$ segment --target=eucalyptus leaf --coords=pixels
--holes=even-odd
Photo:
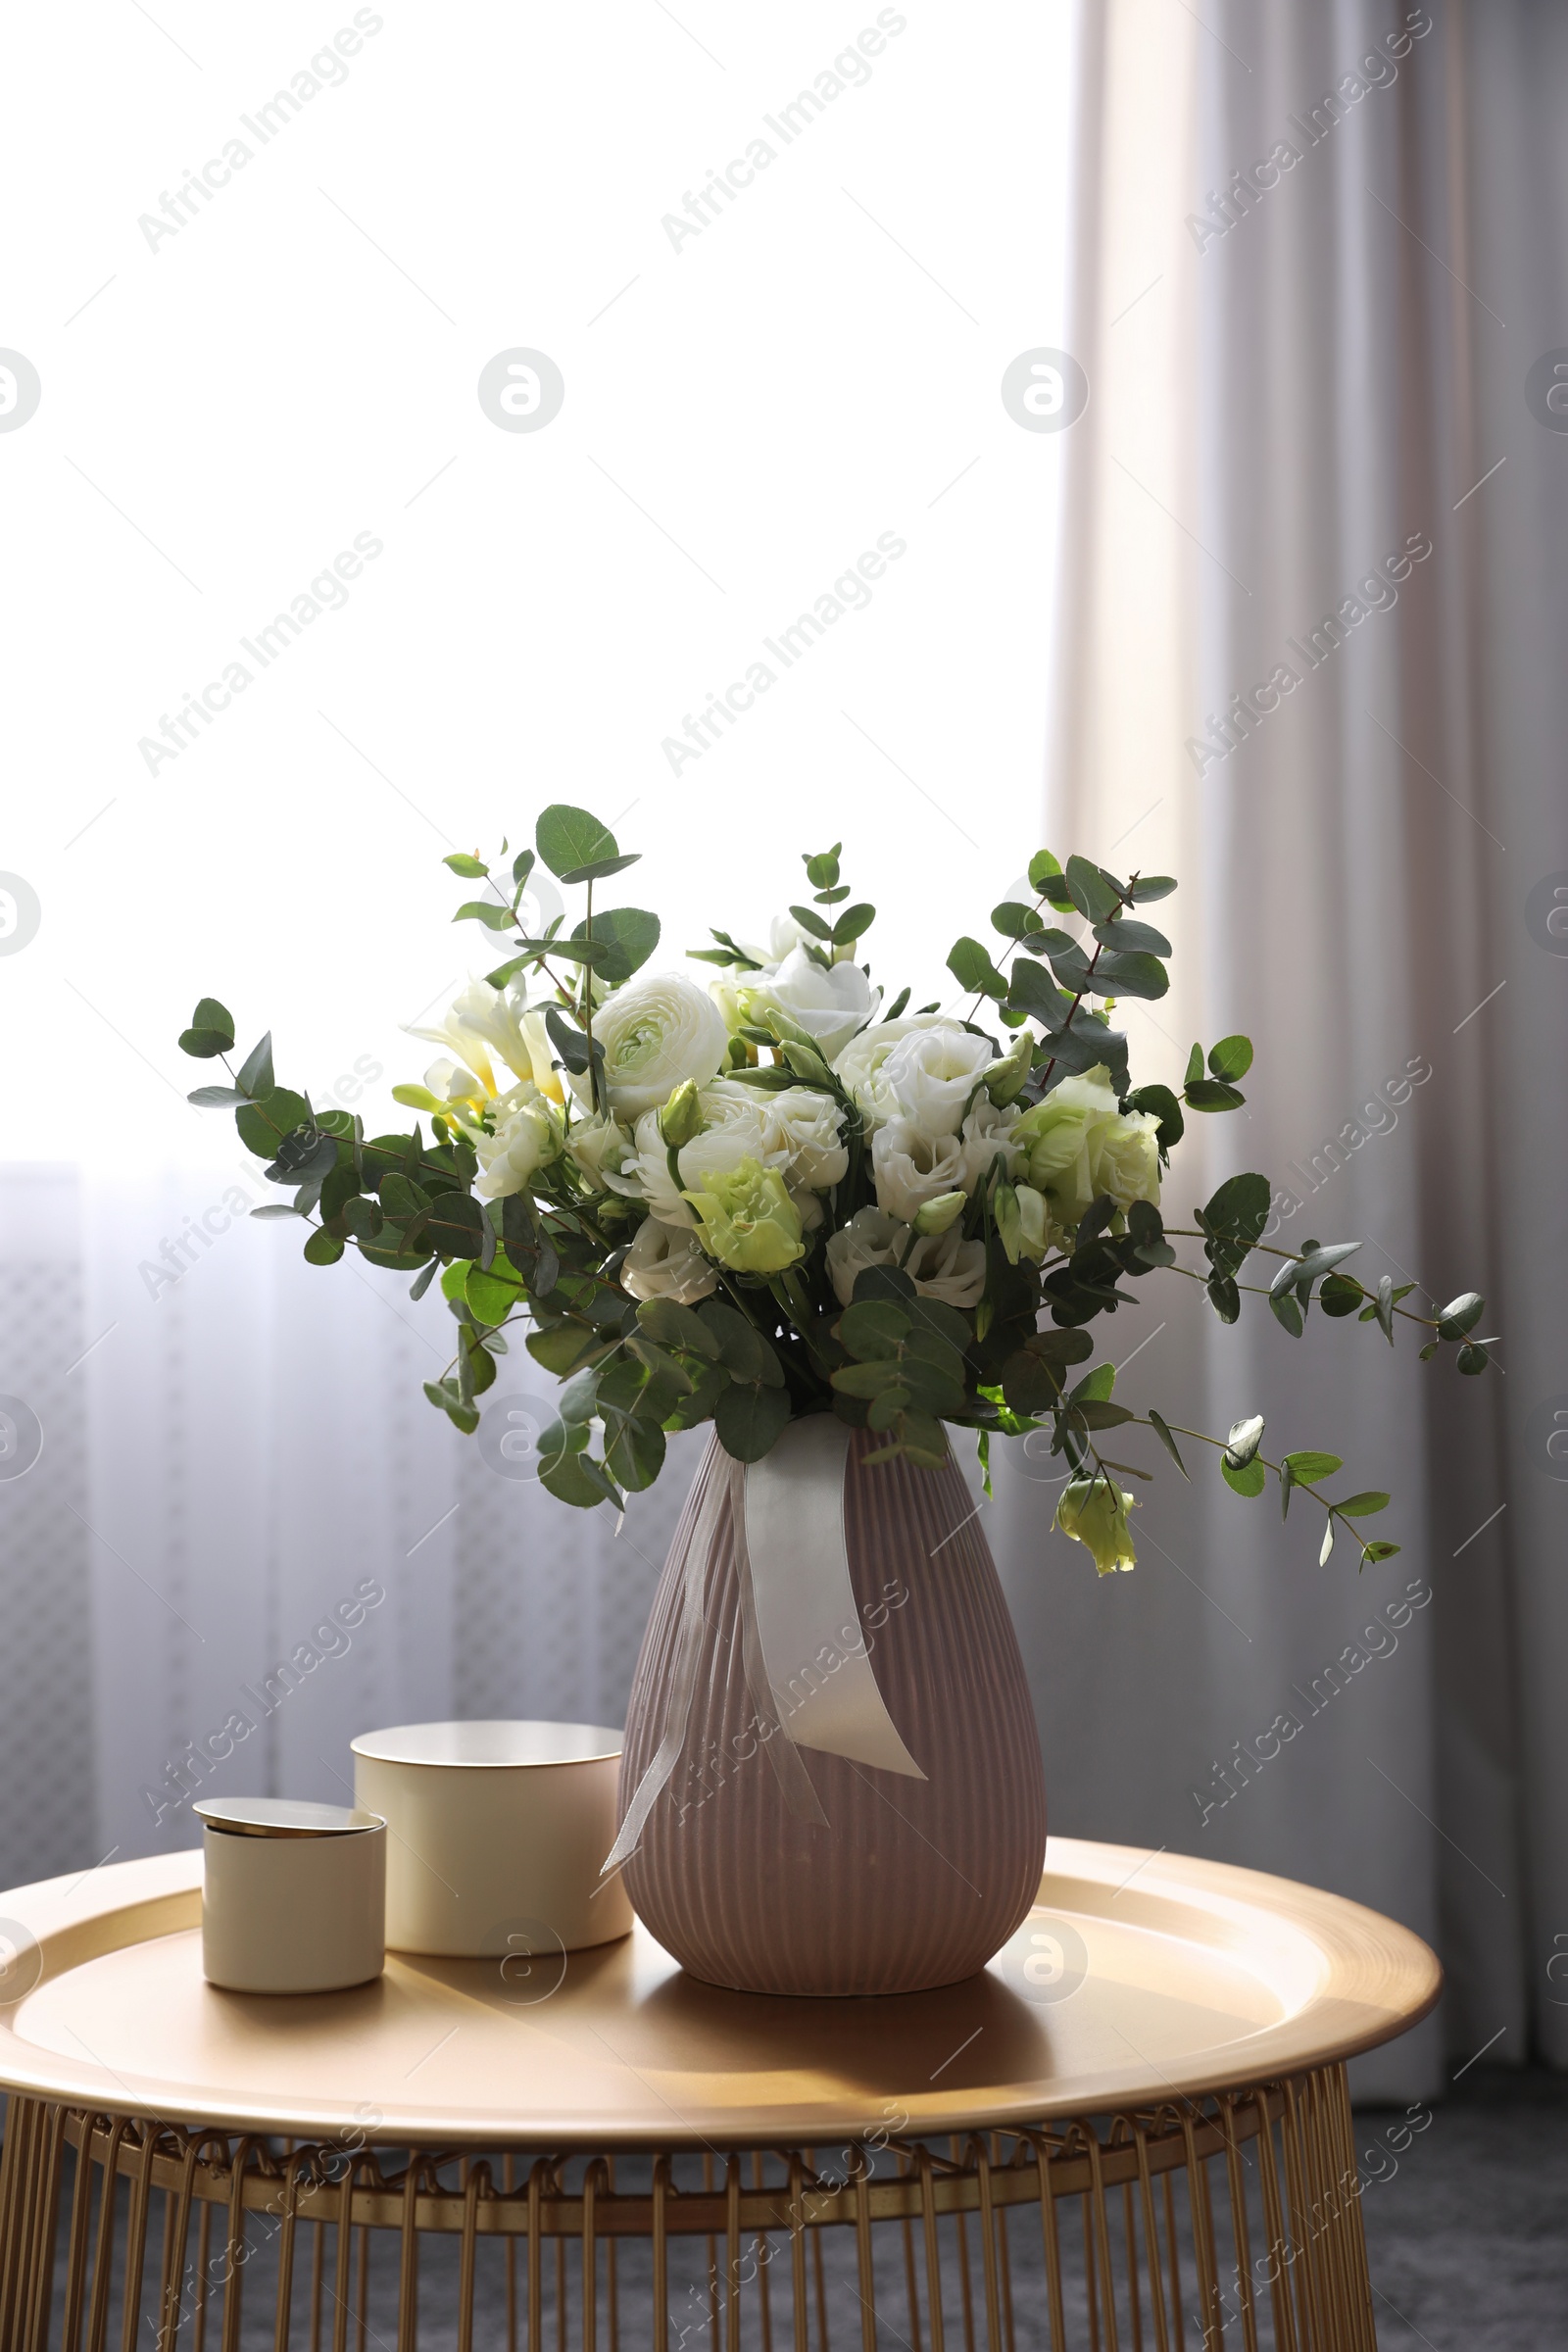
[[[1307,1449],[1293,1451],[1282,1458],[1289,1467],[1295,1482],[1303,1485],[1311,1485],[1337,1472],[1343,1465],[1342,1458],[1331,1453]]]
[[[788,1395],[781,1389],[733,1382],[716,1399],[713,1415],[715,1432],[724,1450],[742,1463],[760,1460],[770,1450],[792,1416]]]
[[[1210,1049],[1207,1058],[1208,1069],[1214,1079],[1232,1084],[1247,1074],[1253,1060],[1252,1042],[1244,1035],[1234,1034],[1223,1039]]]
[[[1485,1310],[1485,1300],[1481,1295],[1471,1292],[1458,1296],[1443,1309],[1438,1321],[1439,1339],[1449,1341],[1461,1340],[1476,1324]]]
[[[613,987],[623,985],[647,960],[659,944],[662,928],[659,915],[643,909],[628,908],[595,909],[592,919],[593,970],[596,977]],[[574,927],[572,942],[586,945],[588,926],[586,918]]]
[[[947,959],[947,965],[961,990],[990,997],[1000,1002],[1006,998],[1009,984],[997,968],[985,947],[966,935],[956,943]]]
[[[556,804],[546,808],[537,819],[535,839],[539,857],[558,880],[569,881],[586,867],[619,856],[615,838],[602,822],[586,810],[569,805]]]
[[[876,908],[868,904],[858,903],[845,909],[833,926],[831,936],[834,947],[844,947],[857,942],[869,928],[875,917]]]
[[[1151,1407],[1148,1416],[1148,1420],[1167,1452],[1185,1479],[1190,1478],[1170,1428],[1158,1411]]]
[[[1105,948],[1113,951],[1148,954],[1156,956],[1168,956],[1173,953],[1170,941],[1153,926],[1123,916],[1094,925],[1094,937]]]
[[[1160,1084],[1149,1084],[1136,1089],[1129,1098],[1130,1108],[1153,1114],[1158,1121],[1156,1140],[1160,1152],[1167,1156],[1181,1139],[1185,1129],[1185,1122],[1180,1104],[1170,1089]]]
[[[274,1091],[275,1083],[272,1060],[271,1037],[270,1032],[263,1037],[244,1061],[236,1077],[236,1086],[240,1095],[252,1099],[264,1098]]]
[[[1071,856],[1064,870],[1067,890],[1076,908],[1093,923],[1104,922],[1117,912],[1121,902],[1121,893],[1112,879],[1101,868],[1082,857]]]

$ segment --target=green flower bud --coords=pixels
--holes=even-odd
[[[658,1115],[659,1132],[667,1147],[678,1151],[704,1129],[705,1121],[699,1100],[699,1090],[695,1080],[687,1079],[676,1086]]]
[[[993,1062],[985,1080],[985,1090],[994,1105],[1001,1107],[1014,1101],[1031,1072],[1034,1051],[1033,1032],[1026,1025],[1019,1033],[1012,1049],[1006,1055]]]
[[[959,1217],[967,1204],[968,1196],[960,1190],[947,1193],[929,1200],[920,1206],[913,1220],[915,1233],[922,1236],[938,1236],[948,1231]]]

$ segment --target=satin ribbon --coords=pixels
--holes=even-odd
[[[926,1778],[898,1733],[875,1681],[851,1584],[844,1515],[844,1487],[851,1432],[828,1414],[791,1422],[763,1460],[743,1466],[717,1450],[707,1461],[687,1556],[662,1740],[639,1783],[601,1876],[616,1869],[635,1851],[654,1804],[673,1775],[685,1742],[702,1651],[708,1568],[727,1509],[738,1583],[742,1657],[756,1727],[792,1815],[826,1828],[827,1820],[798,1750],[804,1746],[910,1778]]]

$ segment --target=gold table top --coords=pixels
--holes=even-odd
[[[223,1992],[204,1983],[200,1965],[200,1852],[123,1863],[0,1894],[0,1936],[19,1948],[0,1960],[0,2087],[112,2112],[318,2138],[342,2132],[400,2145],[743,2146],[1003,2127],[1264,2082],[1349,2056],[1397,2035],[1434,2006],[1442,1980],[1436,1957],[1414,1935],[1361,1906],[1289,1881],[1203,1860],[1054,1837],[1036,1911],[982,1975],[939,1991],[873,2000],[780,1998],[722,1991],[686,1976],[641,1926],[621,1941],[565,1956],[508,1985],[497,1963],[392,1954],[379,1982],[342,1993],[273,1997]]]

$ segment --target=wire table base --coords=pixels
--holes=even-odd
[[[356,2132],[310,2142],[185,2127],[13,2094],[0,2162],[0,2345],[4,2352],[1376,2352],[1345,2068],[1332,2064],[1265,2084],[1087,2119],[934,2139],[877,2133],[847,2145],[625,2153],[372,2148]]]

